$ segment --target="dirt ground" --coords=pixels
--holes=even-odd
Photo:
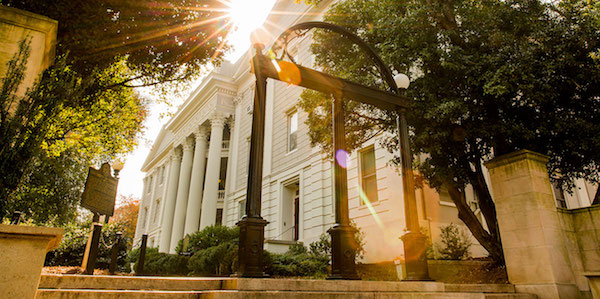
[[[51,267],[42,267],[42,274],[82,274],[84,270],[80,267],[74,266],[55,266]],[[94,275],[110,275],[108,269],[94,269]],[[117,272],[113,275],[128,276],[133,275],[130,273]]]

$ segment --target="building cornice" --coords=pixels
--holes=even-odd
[[[192,118],[198,118],[199,116],[195,115],[199,108],[206,108],[205,105],[210,103],[211,99],[217,94],[221,94],[233,97],[237,94],[237,86],[232,79],[214,72],[209,75],[209,76],[192,94],[184,104],[180,108],[175,116],[167,123],[166,128],[173,132],[177,132]]]

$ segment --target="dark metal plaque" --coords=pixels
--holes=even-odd
[[[93,212],[104,215],[112,216],[114,211],[115,200],[117,192],[117,188],[118,180],[110,174],[110,167],[108,163],[104,163],[99,170],[90,167],[81,201],[81,206],[88,209]]]

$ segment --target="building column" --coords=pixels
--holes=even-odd
[[[169,249],[175,208],[175,204],[177,195],[177,187],[181,165],[181,152],[174,149],[170,157],[170,162],[167,191],[164,206],[161,227],[161,236],[159,246],[159,252],[169,253]]]
[[[186,212],[190,184],[190,180],[192,168],[193,152],[193,141],[191,138],[187,138],[183,144],[183,155],[180,172],[178,186],[178,190],[176,200],[176,204],[173,223],[172,233],[169,250],[170,253],[175,253],[175,249],[178,243],[183,237]]]
[[[211,118],[211,131],[209,148],[206,171],[206,175],[203,196],[200,224],[200,230],[201,230],[216,223],[216,211],[218,196],[218,184],[220,172],[221,156],[224,122],[224,118],[218,115]]]
[[[235,158],[234,159],[236,149],[233,146],[237,147],[237,143],[233,136],[236,130],[235,121],[233,117],[229,123],[230,136],[228,158],[226,168],[227,178],[225,184],[225,196],[224,196],[222,225],[229,225],[229,216],[230,202],[232,199],[228,197],[228,194],[232,193],[232,182],[235,181],[233,174],[233,170],[235,163],[233,162]]]
[[[199,127],[195,133],[195,145],[194,158],[192,170],[187,212],[185,220],[184,236],[198,231],[199,226],[201,205],[202,203],[203,184],[205,172],[207,144],[207,130],[203,127]]]

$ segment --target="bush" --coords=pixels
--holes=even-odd
[[[330,257],[331,253],[331,238],[329,234],[325,233],[324,233],[320,235],[320,237],[319,241],[314,242],[309,245],[311,255],[312,254],[318,256],[325,256]]]
[[[184,239],[179,241],[176,252],[181,253],[189,253],[191,256],[186,268],[193,275],[206,275],[210,276],[217,275],[221,276],[233,273],[237,270],[237,255],[239,235],[239,228],[218,225],[207,227],[204,229],[188,236],[188,242],[184,248]]]
[[[82,262],[92,223],[88,222],[87,223],[73,224],[64,227],[65,231],[59,247],[46,255],[45,266],[80,266]],[[96,265],[96,269],[108,269],[110,262],[111,252],[111,248],[115,241],[116,233],[123,228],[117,223],[103,226],[99,244],[99,248]],[[131,242],[128,238],[123,237],[120,243],[119,250],[119,254],[117,258],[117,271],[124,272],[129,272],[130,268],[127,256],[127,244]]]
[[[189,243],[187,244],[187,248],[183,248],[184,239],[180,240],[176,248],[176,252],[180,253],[185,252],[189,252],[193,254],[198,251],[210,248],[224,243],[231,242],[237,243],[239,238],[239,227],[230,227],[217,225],[215,226],[208,226],[202,230],[189,235]]]
[[[161,253],[155,248],[147,248],[145,257],[143,275],[176,275],[187,276],[189,271],[187,267],[189,259],[189,257],[173,254]],[[136,248],[129,253],[129,261],[134,264],[134,269],[137,269],[139,260],[140,249]]]
[[[188,269],[191,270],[193,275],[216,275],[218,276],[229,275],[233,273],[237,270],[237,263],[238,245],[232,242],[224,242],[224,243],[204,249],[195,252],[189,261]]]
[[[264,271],[268,274],[276,276],[288,276],[319,277],[323,277],[327,275],[329,267],[329,256],[314,254],[308,251],[306,247],[300,244],[291,245],[287,252],[283,254],[278,254],[266,252],[264,261],[266,266]]]
[[[320,237],[319,241],[314,242],[309,245],[310,253],[317,256],[326,256],[329,260],[331,256],[331,236],[327,233],[322,233]],[[355,230],[354,237],[354,243],[356,250],[356,255],[355,257],[356,261],[360,261],[363,257],[365,252],[364,250],[365,240],[364,242],[365,235],[360,228],[352,220],[350,224]]]
[[[470,237],[464,229],[461,229],[456,225],[452,223],[441,227],[440,242],[433,245],[432,252],[433,259],[452,260],[460,260],[470,258],[470,253],[469,249],[472,244]]]

